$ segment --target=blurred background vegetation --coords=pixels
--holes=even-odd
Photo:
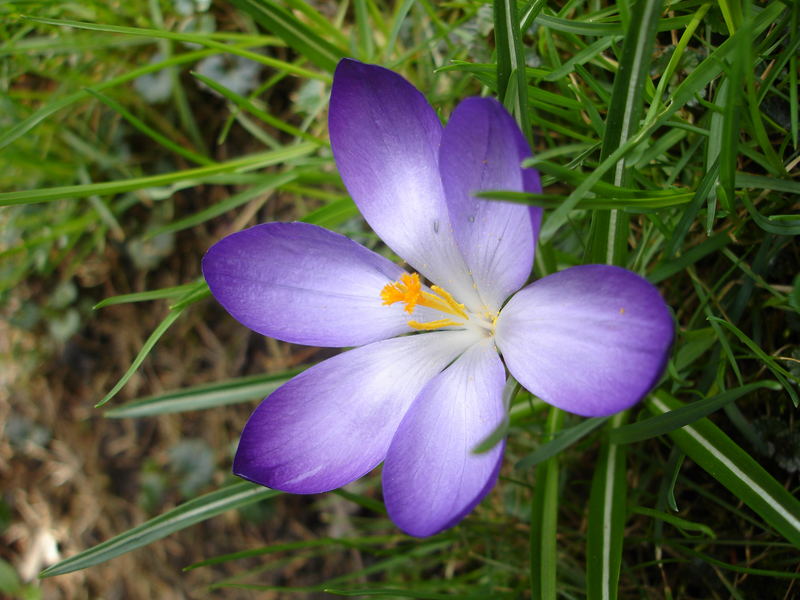
[[[800,7],[793,1],[431,0],[135,0],[128,2],[0,2],[0,596],[19,598],[318,598],[338,594],[400,598],[792,598],[800,593],[800,509],[797,502],[800,443],[796,414],[800,356],[798,85]],[[501,98],[531,137],[546,194],[533,200],[547,207],[535,272],[538,276],[582,262],[611,262],[631,268],[658,285],[676,315],[677,338],[666,376],[656,392],[631,412],[607,421],[564,416],[522,392],[512,408],[506,463],[498,487],[462,525],[427,540],[403,537],[384,516],[378,472],[340,492],[312,497],[284,496],[234,480],[229,471],[239,432],[256,402],[298,370],[331,354],[251,335],[210,300],[198,266],[205,250],[224,235],[266,220],[302,220],[334,229],[389,255],[363,222],[338,177],[327,142],[327,105],[333,68],[344,55],[382,64],[410,78],[444,117],[467,95],[488,94]]]

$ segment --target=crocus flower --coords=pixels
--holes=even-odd
[[[420,92],[400,76],[383,68],[344,59],[335,70],[328,125],[335,160],[346,187],[369,225],[409,266],[408,270],[339,234],[305,223],[266,223],[226,237],[212,247],[203,260],[203,271],[213,295],[234,318],[258,333],[292,343],[329,347],[355,347],[305,370],[271,394],[256,409],[244,428],[234,463],[234,473],[265,486],[299,494],[326,492],[358,479],[383,462],[383,494],[389,516],[401,529],[415,536],[428,536],[458,523],[495,486],[505,443],[478,455],[472,450],[501,424],[506,414],[502,396],[507,370],[530,392],[559,408],[584,416],[608,415],[632,406],[652,388],[663,370],[673,330],[671,317],[657,290],[638,275],[618,267],[602,265],[576,266],[525,285],[531,272],[541,208],[479,199],[473,193],[489,189],[540,192],[538,173],[519,165],[531,153],[516,123],[496,100],[470,97],[458,105],[445,128]]]

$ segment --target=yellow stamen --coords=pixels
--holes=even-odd
[[[467,319],[469,318],[465,310],[465,306],[463,304],[456,302],[451,294],[439,286],[433,285],[431,288],[438,296],[445,300],[447,304],[455,313],[457,315]],[[454,313],[450,311],[443,311],[452,314]]]
[[[424,323],[416,321],[408,321],[407,324],[411,327],[418,330],[433,330],[450,326],[460,326],[464,324],[450,319],[441,319]]]
[[[410,274],[404,273],[401,277],[399,281],[388,284],[381,290],[380,295],[383,300],[383,305],[390,305],[399,302],[406,302],[405,311],[409,313],[413,313],[414,308],[419,301],[421,293],[421,284],[417,273]]]
[[[398,281],[385,285],[380,294],[384,305],[391,305],[397,302],[405,302],[405,312],[411,314],[417,305],[426,307],[467,320],[469,317],[463,304],[457,302],[450,293],[438,286],[431,286],[432,293],[423,290],[417,273],[404,273]],[[448,319],[443,319],[425,323],[411,321],[407,324],[415,329],[424,330],[438,329],[442,327],[463,325],[463,323]]]

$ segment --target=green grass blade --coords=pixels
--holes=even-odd
[[[633,10],[612,92],[612,96],[601,149],[601,159],[606,159],[632,137],[638,128],[643,111],[644,91],[649,80],[649,72],[654,44],[662,6],[662,0],[643,0],[633,5]],[[594,212],[592,223],[592,231],[587,252],[591,262],[625,265],[627,250],[628,217],[619,210],[601,211]],[[616,186],[629,186],[631,181],[626,160],[623,156],[617,163],[609,179]]]
[[[665,503],[673,512],[678,512],[679,510],[675,496],[675,489],[681,469],[685,459],[685,454],[676,447],[672,448],[669,459],[665,468],[665,472],[668,476],[664,477],[662,490],[663,492],[663,500],[659,498],[659,504],[662,508]]]
[[[169,306],[170,311],[167,315],[146,340],[139,352],[127,370],[115,385],[95,407],[100,407],[118,393],[136,371],[161,337],[181,315],[184,309],[193,303],[211,294],[205,281],[202,279],[186,287],[185,293],[179,297],[175,303]],[[176,288],[168,288],[159,292],[169,291],[171,296],[171,292]]]
[[[260,182],[248,189],[244,190],[210,206],[203,210],[150,231],[145,234],[143,239],[150,239],[165,233],[174,232],[190,228],[234,209],[260,196],[266,197],[269,193],[294,180],[299,174],[297,168],[281,173],[264,175]]]
[[[770,190],[782,192],[789,194],[800,195],[800,182],[787,179],[781,179],[759,175],[737,172],[735,181],[737,188],[741,188]]]
[[[38,56],[45,56],[53,54],[69,54],[79,51],[99,51],[140,46],[152,43],[145,39],[124,39],[114,35],[99,35],[93,34],[80,38],[76,36],[69,38],[60,36],[51,38],[39,36],[16,40],[17,43],[0,45],[0,57],[19,55]]]
[[[681,198],[681,202],[685,203],[692,194],[678,188],[654,190],[643,190],[618,186],[602,180],[592,180],[592,184],[589,190],[603,197],[607,196],[633,199],[645,197],[670,199]],[[535,157],[524,161],[523,165],[537,168],[540,172],[552,176],[552,181],[566,182],[577,186],[583,184],[588,177],[583,173],[544,159],[547,153],[542,153]],[[568,151],[573,151],[580,146],[587,149],[585,145],[576,145]],[[775,181],[768,178],[763,178],[769,181]]]
[[[738,57],[740,61],[738,71],[740,71],[745,82],[746,95],[745,100],[749,115],[749,123],[752,128],[752,135],[758,144],[766,159],[765,168],[773,175],[785,176],[787,173],[782,161],[773,147],[772,142],[764,124],[762,113],[761,100],[758,90],[764,85],[760,78],[752,69],[745,71],[742,65],[747,64],[752,64],[752,56],[753,51],[752,44],[743,44]],[[746,34],[752,30],[752,20],[749,16],[744,22],[742,29]],[[735,173],[731,173],[731,179],[735,178]],[[792,54],[797,54],[797,47]],[[731,171],[735,171],[735,163]]]
[[[404,598],[424,600],[453,600],[453,594],[407,590],[400,588],[360,588],[349,590],[334,588],[324,588],[323,591],[328,594],[349,597],[353,596],[370,597],[377,597]],[[486,596],[484,591],[473,594],[458,596],[463,600],[484,600]]]
[[[699,559],[711,565],[735,572],[745,574],[757,575],[772,578],[777,578],[800,579],[800,573],[795,572],[777,571],[769,569],[762,569],[733,564],[718,560],[708,554],[697,551],[687,547],[675,544],[675,546],[680,552]]]
[[[186,571],[243,559],[294,550],[301,550],[309,548],[328,547],[338,547],[353,548],[361,550],[368,550],[372,546],[378,546],[390,543],[397,543],[402,541],[402,535],[385,535],[348,538],[312,538],[300,541],[272,544],[268,546],[252,549],[244,550],[217,556],[193,563],[182,569]]]
[[[729,33],[732,34],[741,26],[742,18],[742,9],[739,2],[728,0],[719,0],[720,13],[721,12]]]
[[[723,96],[722,101],[717,103],[722,110],[721,116],[723,120],[721,126],[720,171],[719,175],[721,198],[722,204],[729,213],[733,209],[736,166],[739,153],[739,142],[741,126],[741,108],[743,103],[741,89],[743,84],[745,64],[751,64],[750,57],[752,42],[752,34],[749,25],[733,50],[726,79],[726,91],[720,86],[720,95]],[[720,115],[715,112],[712,116],[712,120]],[[707,230],[711,231],[712,227],[707,223]],[[751,24],[749,18],[746,23]]]
[[[602,179],[604,175],[613,169],[619,160],[629,152],[643,139],[651,132],[653,128],[636,133],[636,137],[629,139],[596,167],[569,195],[560,206],[545,217],[539,238],[539,244],[548,243],[560,228],[567,222],[570,212],[585,198],[589,195],[589,191]]]
[[[689,43],[697,28],[712,5],[711,3],[707,3],[700,6],[696,13],[692,16],[691,20],[684,31],[664,71],[659,80],[657,88],[645,119],[645,123],[649,124],[653,122],[659,109],[662,105],[666,89],[677,69]]]
[[[674,257],[680,247],[682,247],[685,237],[695,219],[697,214],[713,188],[719,172],[719,161],[715,161],[706,171],[696,189],[691,201],[684,211],[679,222],[673,230],[672,235],[665,248],[664,256],[667,260]]]
[[[117,394],[133,375],[163,335],[180,316],[183,310],[179,309],[177,310],[171,310],[163,320],[149,336],[128,369],[113,387],[95,406],[95,408],[102,406]]]
[[[755,223],[763,230],[769,233],[781,235],[793,236],[800,235],[800,218],[797,214],[783,215],[776,215],[766,216],[757,210],[746,193],[739,196],[742,202]]]
[[[28,238],[22,243],[7,249],[0,251],[0,260],[15,255],[27,252],[41,244],[69,234],[84,232],[99,220],[96,210],[92,210],[81,217],[73,219],[61,225],[52,226],[44,230],[46,233]]]
[[[472,449],[472,453],[479,454],[487,452],[493,448],[503,440],[508,433],[510,423],[509,412],[515,398],[521,388],[520,384],[510,375],[507,380],[503,391],[502,398],[505,409],[504,413],[505,417],[501,423],[488,435]]]
[[[630,512],[634,514],[638,514],[646,516],[666,522],[683,531],[695,531],[709,538],[714,539],[717,537],[715,533],[711,528],[704,524],[691,521],[676,516],[671,514],[645,507],[632,507]]]
[[[360,217],[360,213],[357,207],[350,197],[337,199],[322,207],[316,210],[311,212],[301,219],[301,221],[321,226],[326,228],[335,229],[348,219]]]
[[[590,44],[565,61],[561,66],[551,72],[542,79],[545,81],[558,81],[569,75],[574,69],[576,65],[582,65],[594,59],[600,54],[605,51],[610,47],[619,39],[611,36],[601,38]]]
[[[620,24],[610,23],[594,23],[579,21],[548,15],[539,14],[533,21],[538,25],[558,32],[575,34],[580,36],[595,37],[617,36],[625,34]]]
[[[19,121],[0,134],[0,150],[26,134],[50,116],[90,95],[88,88],[49,102],[25,118]],[[175,56],[163,61],[143,66],[116,77],[95,85],[91,89],[97,92],[123,84],[142,76],[174,66],[194,62],[219,53],[215,50],[202,50],[190,52]]]
[[[800,130],[799,118],[800,116],[800,104],[798,101],[798,73],[800,66],[797,55],[791,55],[789,62],[789,100],[790,124],[792,144],[796,151],[798,147],[798,134]],[[797,36],[800,29],[800,19],[798,16],[800,13],[800,5],[795,4],[793,8],[793,30]]]
[[[517,462],[515,466],[516,469],[526,469],[535,466],[544,461],[549,459],[575,443],[593,431],[608,420],[608,417],[600,417],[587,419],[572,427],[559,431],[553,439],[547,442],[538,448],[532,453],[526,456]]]
[[[349,491],[341,487],[340,489],[334,490],[331,493],[336,495],[363,508],[376,514],[385,516],[387,513],[386,508],[384,503],[376,499],[367,497],[362,494],[357,494]]]
[[[293,370],[275,374],[259,375],[186,388],[129,402],[105,411],[104,416],[112,418],[132,418],[147,417],[162,414],[201,410],[264,398],[301,371]]]
[[[621,36],[625,35],[624,22],[616,23],[598,23],[558,17],[547,15],[539,15],[535,20],[536,24],[556,31],[590,37]],[[661,32],[685,28],[691,20],[691,15],[678,17],[661,19],[657,24],[657,31]]]
[[[587,569],[586,590],[588,600],[613,600],[617,598],[627,500],[627,483],[625,471],[626,459],[626,446],[615,444],[606,438],[602,444],[592,483],[589,501],[589,519],[587,543]],[[611,430],[622,425],[627,418],[627,411],[613,415],[608,427]]]
[[[183,309],[206,298],[211,296],[211,292],[205,280],[198,281],[198,283],[196,288],[184,296],[180,298],[175,302],[169,305],[169,309],[174,311]]]
[[[581,209],[617,209],[632,213],[639,212],[648,212],[655,209],[686,205],[692,200],[693,194],[688,192],[678,192],[667,195],[663,194],[650,195],[645,191],[641,191],[632,197],[608,196],[593,196],[581,198],[573,207]],[[555,209],[562,205],[568,196],[553,194],[533,194],[522,192],[488,190],[476,193],[475,197],[516,202]]]
[[[670,437],[683,452],[765,520],[771,526],[795,546],[800,548],[800,501],[789,492],[750,455],[707,419],[703,418],[691,425],[669,432]],[[657,391],[645,401],[647,408],[656,415],[665,414],[684,405],[664,391]]]
[[[717,317],[709,316],[708,319],[711,323],[713,327],[714,323],[722,325],[732,332],[743,343],[748,347],[755,357],[759,359],[772,373],[776,377],[792,400],[795,407],[799,404],[797,392],[794,389],[794,385],[800,384],[800,378],[790,372],[779,365],[774,358],[765,353],[762,348],[736,326],[726,320]]]
[[[290,8],[302,12],[317,28],[321,35],[330,37],[336,40],[335,46],[343,48],[347,46],[349,42],[347,37],[336,24],[329,21],[328,19],[315,9],[313,5],[306,0],[285,0]]]
[[[366,0],[354,0],[355,16],[356,21],[358,56],[363,60],[368,61],[373,57],[374,51],[374,43],[372,35],[372,27],[369,18],[369,14]]]
[[[182,285],[142,292],[119,295],[107,298],[94,305],[93,309],[98,309],[113,305],[148,301],[182,296],[191,291],[197,289],[198,283],[189,283]]]
[[[532,134],[528,108],[527,83],[524,54],[518,17],[516,0],[497,0],[494,4],[494,15],[495,35],[497,51],[497,88],[499,97],[506,106],[511,108],[511,112],[518,122],[523,133],[530,143]],[[512,77],[516,85],[509,85]],[[508,94],[514,94],[509,99]]]
[[[707,137],[706,158],[706,173],[710,172],[714,164],[718,166],[717,178],[713,183],[706,197],[707,204],[705,230],[708,236],[712,230],[715,222],[718,195],[720,190],[720,174],[723,169],[721,156],[723,145],[723,126],[727,123],[723,112],[725,103],[729,96],[729,80],[725,77],[717,89],[715,101],[718,109],[711,114],[709,128],[709,133]]]
[[[714,235],[704,240],[699,244],[688,249],[681,256],[661,263],[651,271],[647,278],[651,283],[656,284],[684,270],[688,267],[696,263],[704,257],[713,254],[733,242],[730,236],[727,232],[723,232]]]
[[[695,401],[665,414],[652,417],[639,422],[626,425],[613,430],[609,434],[609,439],[614,443],[622,444],[633,443],[664,434],[694,422],[724,407],[728,404],[758,389],[771,389],[775,391],[781,389],[778,383],[770,381],[763,381],[746,385],[700,400]]]
[[[93,31],[100,31],[147,37],[157,39],[163,39],[196,44],[206,47],[213,48],[224,53],[234,54],[282,71],[304,78],[327,80],[327,77],[284,61],[279,60],[243,48],[235,44],[228,44],[214,40],[211,36],[201,34],[179,33],[153,29],[109,25],[78,21],[32,17],[26,17],[28,20],[43,24],[58,26],[64,26]]]
[[[48,577],[80,570],[106,561],[146,545],[161,538],[226,511],[243,507],[256,502],[277,496],[281,492],[242,481],[191,500],[119,535],[45,569],[39,577]]]
[[[259,108],[253,101],[234,92],[212,79],[198,72],[192,72],[193,76],[218,93],[230,101],[236,106],[254,115],[269,125],[294,137],[301,138],[321,146],[328,144],[324,141],[319,139],[310,134],[295,127],[273,116],[267,112]]]
[[[537,468],[536,484],[532,504],[530,539],[531,561],[530,569],[531,595],[534,600],[555,600],[557,593],[557,540],[558,494],[559,471],[558,456],[554,455]],[[555,436],[563,424],[564,412],[557,408],[551,406],[545,429],[546,433]]]
[[[290,13],[284,10],[271,0],[233,0],[233,4],[240,10],[249,15],[266,30],[283,39],[286,44],[317,66],[329,72],[333,72],[339,60],[348,55],[348,51],[329,42],[320,36]]]
[[[771,26],[784,10],[780,2],[771,2],[753,19],[753,28],[749,31],[738,31],[724,42],[694,69],[687,76],[675,89],[671,94],[671,102],[667,108],[659,114],[656,120],[658,124],[664,123],[676,112],[694,99],[696,94],[700,94],[707,85],[722,72],[724,62],[737,47],[741,39],[746,37],[749,43],[766,28]]]
[[[157,143],[177,154],[195,163],[202,165],[213,165],[214,161],[189,149],[182,147],[158,132],[134,115],[118,102],[102,93],[88,88],[87,92],[105,104],[125,119],[134,127]]]
[[[416,0],[404,0],[397,3],[395,9],[392,19],[392,23],[388,40],[383,49],[383,60],[387,61],[394,51],[401,29],[408,13]]]
[[[546,4],[546,0],[530,0],[526,6],[520,11],[520,30],[523,32],[528,31],[531,27],[536,19],[539,15]]]
[[[453,539],[448,537],[439,536],[429,540],[422,540],[413,545],[400,549],[395,549],[387,559],[372,563],[365,567],[346,574],[333,577],[320,584],[302,587],[291,587],[256,584],[238,583],[235,576],[212,585],[212,589],[227,587],[262,591],[275,590],[287,591],[320,592],[348,582],[353,580],[365,581],[369,575],[374,579],[378,575],[392,570],[401,565],[425,563],[430,564],[434,561],[441,559],[442,555],[453,545]],[[427,590],[419,593],[434,593]],[[446,596],[452,598],[452,595]]]
[[[210,177],[221,174],[246,172],[283,162],[309,154],[316,149],[316,144],[305,142],[291,146],[231,160],[227,162],[169,173],[123,180],[80,185],[47,188],[43,189],[0,193],[0,206],[38,203],[70,198],[83,198],[94,195],[109,195],[171,184],[176,182],[191,181],[195,183],[201,183]]]

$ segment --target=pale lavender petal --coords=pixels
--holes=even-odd
[[[507,298],[524,285],[531,273],[536,240],[543,209],[515,203],[479,199],[474,196],[476,192],[490,190],[541,192],[538,174],[534,169],[521,169],[520,162],[531,155],[528,145],[515,121],[498,101],[490,98],[468,98],[459,104],[445,128],[440,153],[440,168],[452,225],[456,239],[487,310],[495,314]]]
[[[473,449],[498,427],[504,417],[502,394],[505,376],[503,366],[491,341],[483,340],[470,348],[452,365],[428,384],[416,399],[400,425],[389,449],[383,469],[383,494],[389,516],[405,532],[420,537],[432,535],[454,525],[470,512],[493,487],[498,475],[504,447],[502,442],[484,454],[474,454]]]
[[[411,330],[406,324],[410,315],[403,312],[401,304],[383,307],[379,292],[388,283],[397,279],[404,271],[390,261],[343,236],[316,226],[303,223],[267,223],[230,235],[211,247],[203,260],[203,273],[214,296],[234,318],[258,333],[293,343],[335,347],[354,346],[394,336]]]
[[[442,133],[442,126],[435,112],[420,92],[400,76],[384,68],[344,58],[339,64],[334,75],[329,112],[329,126],[331,145],[338,169],[349,192],[370,226],[392,249],[415,269],[471,307],[479,304],[472,282],[453,236],[438,167],[438,154]]]
[[[308,369],[279,388],[263,401],[251,416],[244,429],[234,462],[234,473],[262,485],[293,493],[317,493],[337,488],[364,475],[383,460],[393,436],[406,411],[425,384],[475,341],[475,337],[465,330],[427,333],[381,341],[340,354]]]
[[[570,268],[537,281],[515,294],[503,309],[496,323],[496,342],[511,373],[524,387],[550,404],[582,416],[604,416],[626,409],[637,402],[655,385],[663,371],[673,336],[673,322],[669,311],[656,288],[639,276],[622,268],[604,265],[587,265]]]

